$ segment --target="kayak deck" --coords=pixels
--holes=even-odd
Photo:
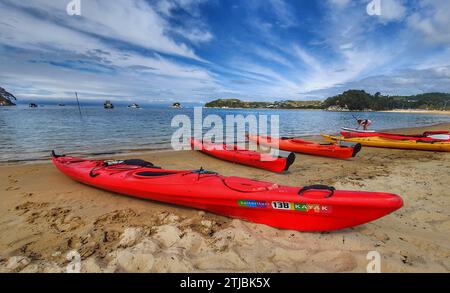
[[[321,144],[296,138],[275,138],[264,136],[251,135],[247,135],[248,139],[252,141],[256,142],[261,145],[269,146],[274,148],[278,148],[282,150],[306,154],[320,156],[338,158],[345,159],[355,157],[361,149],[361,145],[357,143],[353,145],[349,146],[345,146],[337,145],[332,143],[328,144]]]

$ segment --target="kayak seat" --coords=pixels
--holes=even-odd
[[[135,173],[135,175],[140,176],[148,177],[165,176],[174,174],[176,173],[168,172],[160,172],[144,171],[145,172],[141,172]]]
[[[139,159],[128,159],[123,161],[122,164],[134,166],[146,167],[153,168],[161,168],[156,166],[153,163],[149,162]]]

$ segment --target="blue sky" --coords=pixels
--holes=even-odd
[[[38,0],[28,1],[0,0],[0,85],[22,99],[73,99],[73,92],[77,91],[84,100],[99,100],[106,99],[143,102],[167,102],[176,101],[203,102],[216,98],[238,97],[245,100],[322,99],[351,88],[362,89],[373,93],[379,91],[385,94],[414,94],[433,91],[450,92],[450,0],[381,0],[381,15],[367,15],[366,6],[372,0],[241,0],[81,0],[81,16],[69,16],[65,10],[70,0]]]

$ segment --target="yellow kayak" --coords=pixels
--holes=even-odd
[[[368,137],[346,138],[342,136],[337,136],[327,135],[321,134],[325,139],[332,142],[341,141],[345,141],[350,142],[359,143],[364,146],[373,147],[404,149],[418,150],[433,151],[450,152],[450,142],[428,142],[409,140],[394,140],[378,137]]]

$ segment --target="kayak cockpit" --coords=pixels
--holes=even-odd
[[[228,188],[236,191],[243,192],[251,193],[254,192],[261,192],[273,190],[278,188],[279,186],[276,184],[270,182],[266,182],[247,179],[245,179],[238,177],[229,177],[225,179],[224,178],[223,182]]]
[[[141,171],[143,172],[138,172],[134,173],[135,176],[140,177],[151,177],[166,176],[176,174],[178,173],[172,172],[163,172],[145,171]]]

